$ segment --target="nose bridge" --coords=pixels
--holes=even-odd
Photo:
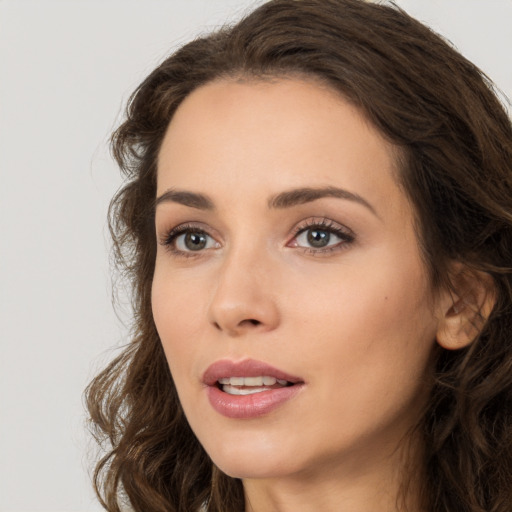
[[[279,313],[276,301],[273,276],[276,269],[266,242],[262,241],[255,243],[255,238],[245,239],[231,245],[226,251],[226,255],[217,275],[215,288],[212,295],[210,307],[211,323],[218,329],[230,335],[235,336],[253,330],[265,331],[272,330],[277,326],[279,319]]]

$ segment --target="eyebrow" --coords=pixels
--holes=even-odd
[[[193,208],[204,210],[214,210],[214,203],[209,197],[203,194],[192,192],[173,189],[169,189],[156,199],[155,204],[155,209],[160,203],[172,202]]]
[[[375,209],[369,202],[359,195],[341,188],[333,187],[325,187],[321,188],[302,188],[294,189],[280,193],[270,198],[268,202],[269,208],[275,208],[279,209],[292,207],[314,201],[323,198],[330,197],[348,200],[355,202],[364,206],[372,212],[375,216],[379,217]]]
[[[341,188],[333,187],[312,188],[308,187],[304,187],[282,192],[269,198],[267,206],[271,209],[284,209],[299,205],[305,204],[322,198],[331,197],[352,201],[362,205],[371,211],[375,216],[379,217],[373,206],[361,196],[357,194]],[[215,206],[213,200],[204,194],[181,190],[169,189],[156,199],[155,204],[155,209],[160,203],[172,202],[193,208],[204,210],[214,210]]]

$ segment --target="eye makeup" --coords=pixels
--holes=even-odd
[[[220,248],[220,243],[208,233],[203,224],[195,223],[182,223],[175,227],[164,233],[159,242],[172,256],[189,258],[202,256],[205,251]]]
[[[355,241],[355,233],[345,226],[325,217],[311,217],[300,222],[293,228],[291,238],[285,243],[285,247],[296,249],[310,255],[323,256],[346,249]],[[221,243],[215,238],[203,223],[185,222],[167,231],[160,237],[159,242],[173,257],[183,258],[200,257],[205,256],[209,251],[218,249],[222,247]]]
[[[323,217],[314,217],[300,223],[294,230],[294,235],[292,240],[286,244],[288,247],[292,247],[304,250],[308,254],[320,256],[346,249],[355,241],[355,234],[349,228],[330,219]]]

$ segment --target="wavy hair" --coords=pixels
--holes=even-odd
[[[122,353],[89,384],[86,394],[93,432],[107,451],[96,467],[94,483],[102,504],[109,512],[119,512],[124,498],[136,512],[239,512],[245,508],[241,481],[227,476],[216,468],[194,436],[184,416],[152,317],[150,296],[155,260],[154,203],[156,191],[156,160],[165,131],[180,103],[195,89],[214,80],[226,78],[261,79],[284,76],[306,76],[323,81],[357,107],[399,151],[399,181],[414,206],[422,252],[434,286],[449,282],[448,263],[456,261],[475,272],[487,273],[494,283],[496,303],[492,312],[470,347],[452,351],[437,349],[430,400],[418,426],[425,446],[423,493],[426,509],[438,512],[510,512],[512,495],[512,129],[510,120],[489,79],[442,38],[397,7],[356,0],[270,0],[236,24],[190,42],[161,63],[134,92],[129,101],[125,120],[112,136],[112,152],[127,180],[110,205],[109,218],[117,264],[133,288],[133,337]]]

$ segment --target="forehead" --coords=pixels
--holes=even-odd
[[[292,143],[306,135],[312,144],[327,145],[333,137],[350,138],[350,132],[358,131],[357,135],[367,136],[367,144],[374,140],[391,148],[355,106],[351,105],[341,94],[318,80],[310,79],[278,78],[265,80],[218,80],[200,87],[192,92],[179,106],[170,123],[162,146],[174,146],[175,152],[179,144],[191,139],[197,141],[206,136],[211,140],[223,143],[224,149],[230,146],[230,139],[233,145],[243,138],[246,151],[250,148],[248,139],[253,138],[255,142],[270,142],[278,132],[280,136],[278,141],[282,146],[286,142]],[[227,131],[231,131],[228,139],[225,135]],[[233,138],[233,131],[238,133]]]
[[[261,190],[268,194],[299,186],[342,186],[347,189],[355,189],[359,195],[370,194],[375,199],[388,200],[391,188],[394,194],[403,195],[396,182],[397,151],[364,116],[356,107],[350,104],[338,93],[326,85],[317,82],[294,79],[278,79],[270,81],[251,81],[219,80],[198,88],[186,98],[175,113],[164,138],[158,160],[158,194],[171,187],[214,190],[221,184],[237,185],[239,192]]]

